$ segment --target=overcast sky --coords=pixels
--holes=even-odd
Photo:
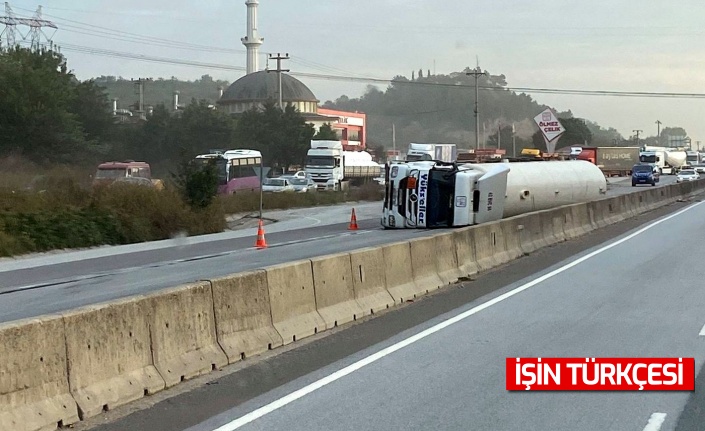
[[[445,74],[475,65],[477,55],[482,68],[494,74],[505,74],[510,87],[685,93],[705,93],[704,0],[683,0],[671,3],[652,0],[547,0],[541,1],[487,0],[259,0],[259,33],[265,40],[261,52],[288,52],[293,59],[284,64],[293,71],[389,79],[398,74],[410,76],[412,70],[429,69]],[[85,48],[118,51],[173,60],[214,64],[237,68],[245,67],[245,49],[239,40],[246,34],[246,8],[244,1],[130,0],[42,0],[44,17],[60,26],[52,39],[62,46],[70,66],[81,80],[102,75],[136,77],[195,79],[204,74],[234,82],[244,71],[150,62],[85,53]],[[644,98],[531,94],[537,101],[619,130],[626,138],[639,128],[647,136],[657,134],[656,119],[666,126],[683,126],[694,141],[702,140],[705,148],[705,99]],[[351,97],[361,96],[367,84],[316,78],[301,78],[323,102],[345,94]],[[27,0],[10,0],[16,15],[30,16],[40,3]],[[136,43],[122,40],[147,36]],[[259,67],[265,68],[264,53]]]

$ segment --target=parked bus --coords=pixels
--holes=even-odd
[[[217,168],[219,177],[219,187],[218,192],[221,194],[232,194],[242,191],[255,191],[260,189],[260,181],[259,170],[261,166],[261,152],[254,150],[238,149],[222,152],[215,152],[197,156],[196,161],[210,162],[215,164]]]

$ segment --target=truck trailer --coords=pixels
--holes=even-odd
[[[386,186],[384,206],[381,223],[384,228],[433,228],[465,226],[493,221],[529,212],[598,199],[606,193],[607,187],[605,176],[597,166],[586,161],[557,161],[549,163],[528,162],[463,164],[425,161],[390,164],[385,167]]]
[[[640,162],[656,165],[659,169],[660,174],[670,175],[674,175],[678,173],[682,167],[688,164],[688,156],[686,151],[661,147],[644,147],[639,156]]]
[[[639,147],[582,147],[582,150],[577,157],[578,160],[585,160],[591,162],[601,169],[605,176],[630,176],[632,173],[632,167],[640,162],[640,151]]]

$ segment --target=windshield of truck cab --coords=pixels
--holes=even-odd
[[[453,202],[454,204],[455,176],[448,171],[432,170],[429,174],[427,197],[426,227],[452,227],[454,211]]]
[[[331,168],[335,167],[335,161],[334,157],[330,156],[308,156],[306,160],[306,166],[309,167]]]
[[[421,161],[428,161],[433,160],[431,156],[427,154],[423,154],[419,155],[407,155],[406,161],[410,162]]]
[[[640,162],[645,163],[655,163],[659,160],[657,156],[654,154],[650,154],[652,155],[641,155],[639,159],[640,159]]]

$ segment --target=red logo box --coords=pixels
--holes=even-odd
[[[695,358],[506,358],[506,389],[512,391],[528,391],[533,390],[548,391],[693,391],[695,379]]]

